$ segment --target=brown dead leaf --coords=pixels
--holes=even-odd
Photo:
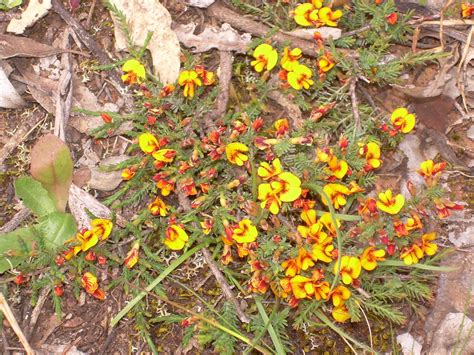
[[[251,35],[248,33],[240,34],[228,24],[224,23],[220,28],[210,27],[206,27],[203,32],[197,35],[193,34],[197,25],[193,23],[189,23],[184,25],[179,25],[175,30],[179,40],[183,45],[189,48],[195,53],[205,52],[213,48],[216,48],[222,51],[235,51],[241,53],[245,53],[251,40]]]
[[[19,36],[0,34],[0,59],[5,59],[15,57],[46,57],[66,52],[69,52],[83,54],[79,52],[65,49],[55,48],[41,43],[29,38]]]

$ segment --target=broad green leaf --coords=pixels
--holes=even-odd
[[[56,207],[54,202],[48,194],[48,191],[37,181],[30,177],[19,177],[15,182],[15,191],[17,196],[23,201],[24,205],[32,211],[32,212],[40,217],[44,216],[56,211]]]
[[[70,152],[66,144],[61,140],[52,134],[48,134],[40,138],[34,146],[31,152],[31,175],[42,184],[54,201],[58,210],[64,213],[69,194],[69,189],[72,182],[73,168],[73,163]]]
[[[37,226],[40,235],[43,239],[43,243],[47,249],[54,250],[64,245],[64,243],[75,235],[77,231],[77,225],[72,215],[68,213],[54,212],[42,218]]]
[[[6,233],[0,233],[0,274],[1,274],[13,267],[18,265],[28,257],[32,255],[32,252],[35,248],[35,241],[38,236],[36,230],[32,227],[26,227],[24,228],[20,228],[12,232]]]

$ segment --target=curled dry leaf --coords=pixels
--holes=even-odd
[[[197,25],[193,23],[189,23],[184,25],[179,25],[175,30],[180,42],[185,46],[193,49],[192,51],[196,53],[205,52],[213,48],[216,48],[222,51],[235,51],[241,53],[245,53],[251,40],[251,35],[248,33],[240,34],[228,24],[224,23],[220,28],[210,27],[206,27],[202,33],[195,35],[194,31]]]
[[[19,108],[25,106],[25,102],[17,92],[9,80],[7,75],[2,67],[0,63],[0,107],[3,108],[14,108],[12,109]]]
[[[180,67],[180,48],[178,38],[171,28],[172,19],[166,8],[156,0],[111,0],[110,2],[118,8],[123,13],[132,16],[127,16],[127,22],[130,33],[135,45],[140,47],[144,44],[149,32],[154,33],[149,43],[148,48],[152,56],[154,71],[161,81],[166,84],[175,82],[178,78]],[[115,23],[114,29],[117,50],[122,50],[127,49],[127,42],[126,37],[114,17],[113,19]]]
[[[7,28],[7,32],[18,34],[23,34],[26,28],[31,26],[48,13],[52,6],[51,0],[29,0],[28,6],[19,19],[13,18],[10,22]]]

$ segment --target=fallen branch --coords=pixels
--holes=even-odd
[[[24,207],[18,211],[13,217],[10,221],[3,225],[0,229],[0,233],[7,233],[12,231],[16,229],[25,219],[29,217],[31,213],[29,209],[25,207]]]
[[[354,135],[357,135],[361,128],[361,124],[360,115],[358,108],[358,101],[356,93],[357,79],[358,78],[353,78],[350,83],[349,90],[351,99],[352,111],[355,123],[355,128]]]
[[[209,130],[215,130],[215,122],[219,117],[223,116],[226,112],[229,99],[229,92],[231,83],[232,75],[232,71],[233,57],[231,51],[219,51],[220,57],[220,65],[219,88],[219,92],[216,101],[215,108],[208,114],[204,118],[204,123],[208,131]]]
[[[243,16],[227,7],[223,4],[219,2],[216,2],[207,8],[208,15],[221,21],[229,24],[234,28],[250,33],[255,36],[264,37],[268,36],[272,32],[272,28],[262,23]],[[277,31],[271,38],[272,40],[282,44],[286,42],[291,42],[294,47],[299,47],[305,55],[312,57],[317,57],[319,50],[315,42],[301,39],[282,32],[283,31]]]
[[[29,344],[16,319],[8,304],[8,303],[3,294],[0,291],[0,311],[2,311],[16,335],[17,335],[27,354],[28,355],[33,355],[34,351]]]

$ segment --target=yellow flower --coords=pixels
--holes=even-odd
[[[183,249],[185,244],[189,238],[185,230],[181,226],[175,224],[169,225],[166,230],[164,243],[167,247],[173,250],[179,250]]]
[[[387,213],[394,215],[400,212],[403,207],[405,202],[405,198],[401,194],[397,194],[394,198],[390,189],[389,189],[384,192],[378,194],[379,199],[376,203],[378,209]]]
[[[343,160],[339,160],[336,156],[333,156],[328,162],[328,167],[331,172],[332,172],[333,176],[339,179],[343,179],[344,177],[347,173],[349,169],[348,163]]]
[[[321,216],[319,220],[326,228],[330,233],[332,236],[336,235],[336,228],[333,222],[333,220],[331,215],[328,211]],[[338,219],[336,219],[338,229],[339,227],[340,229],[341,223],[339,219]]]
[[[161,149],[152,153],[152,155],[155,160],[159,162],[165,163],[169,163],[173,161],[176,154],[176,151],[172,149]]]
[[[83,233],[78,233],[77,235],[77,239],[81,244],[80,251],[81,249],[84,253],[86,251],[97,244],[99,239],[99,236],[91,230],[88,230]]]
[[[238,243],[250,243],[255,241],[258,235],[258,232],[256,228],[249,219],[244,219],[239,222],[238,227],[233,230],[233,233],[232,238]]]
[[[125,62],[122,67],[122,71],[126,73],[121,77],[123,82],[129,85],[132,85],[136,83],[141,83],[146,77],[146,73],[144,65],[139,62],[138,60],[134,59],[130,59]]]
[[[335,65],[334,61],[332,60],[330,56],[326,54],[319,58],[318,62],[319,72],[321,73],[325,73],[331,70]]]
[[[327,195],[330,199],[335,209],[338,209],[346,204],[347,200],[346,201],[346,196],[350,194],[350,190],[343,185],[339,184],[328,184],[324,186],[323,190]],[[322,202],[328,207],[328,202],[325,197],[322,197]]]
[[[344,286],[342,285],[338,285],[331,293],[331,297],[334,307],[338,307],[342,306],[345,302],[345,301],[349,299],[351,295],[351,291]]]
[[[278,53],[271,45],[263,43],[256,47],[253,53],[253,57],[256,59],[251,62],[251,64],[257,72],[261,72],[265,69],[269,71],[273,69],[277,63],[278,59]]]
[[[296,259],[298,267],[301,270],[306,270],[310,267],[314,266],[314,262],[311,255],[305,248],[301,247],[298,252],[298,256]]]
[[[313,85],[314,81],[310,79],[312,76],[312,72],[306,65],[298,64],[294,66],[293,71],[288,73],[288,82],[293,88],[297,90],[301,90],[302,88],[307,89],[312,85]]]
[[[193,98],[194,96],[195,90],[195,86],[201,86],[202,84],[201,80],[198,78],[198,74],[196,71],[192,70],[185,70],[180,73],[178,80],[178,84],[185,87],[184,88],[183,94],[185,97],[189,97]]]
[[[95,219],[91,221],[91,225],[93,233],[97,235],[102,241],[108,238],[111,233],[113,226],[113,225],[112,221],[105,219]]]
[[[445,169],[446,163],[447,162],[436,163],[436,164],[431,160],[426,160],[421,163],[418,172],[425,180],[427,184],[427,185],[431,186],[436,185],[440,172]]]
[[[258,200],[262,201],[260,206],[264,209],[268,209],[274,215],[278,214],[280,208],[282,204],[281,200],[280,200],[278,195],[278,191],[274,190],[270,184],[271,183],[263,183],[258,186]]]
[[[296,200],[301,194],[301,180],[295,175],[289,172],[283,172],[278,175],[278,178],[270,183],[273,190],[277,191],[279,200],[283,202],[292,202]]]
[[[97,277],[91,273],[89,272],[85,272],[87,273],[84,273],[81,280],[83,288],[89,293],[92,294],[98,289],[98,284]]]
[[[332,315],[334,319],[338,322],[344,323],[345,322],[350,319],[350,315],[348,310],[346,306],[342,305],[343,306],[335,307],[333,308]]]
[[[227,145],[225,149],[227,158],[231,163],[236,165],[241,166],[248,160],[248,157],[245,153],[249,151],[249,148],[244,144],[238,142],[234,142]]]
[[[369,246],[369,247],[365,249],[361,257],[360,256],[361,265],[365,270],[370,271],[374,270],[377,266],[377,261],[381,261],[385,260],[384,255],[385,257],[385,251],[380,249],[381,250],[375,250],[375,247],[371,246]]]
[[[151,213],[154,217],[155,216],[159,215],[163,217],[167,215],[168,207],[164,202],[163,200],[158,197],[156,197],[156,198],[152,203],[148,205],[148,209]]]
[[[301,270],[296,258],[292,258],[294,259],[290,259],[283,261],[281,265],[282,267],[285,271],[285,276],[293,277],[299,273],[300,271]]]
[[[290,281],[291,289],[295,298],[297,299],[310,298],[313,296],[318,300],[323,299],[327,299],[330,288],[328,282],[316,282],[313,280],[304,276],[296,275]]]
[[[139,136],[139,144],[140,148],[143,152],[147,154],[151,154],[152,153],[160,148],[158,141],[151,133],[144,133]]]
[[[474,12],[474,4],[462,3],[461,6],[461,14],[463,18],[470,18]]]
[[[335,27],[337,26],[337,22],[342,16],[342,11],[340,10],[332,11],[331,8],[327,7],[322,7],[318,12],[319,21],[323,24],[328,26]]]
[[[404,248],[404,249],[400,255],[400,258],[403,259],[403,260],[406,265],[410,265],[418,263],[421,258],[423,258],[424,254],[422,249],[416,244],[414,244],[410,247]]]
[[[348,285],[352,283],[352,282],[359,277],[361,270],[361,264],[359,258],[351,256],[342,256],[341,261],[341,266],[339,271],[339,275],[340,275],[344,284]],[[336,274],[338,270],[338,266],[337,261],[334,266],[334,274]]]
[[[317,243],[313,245],[312,250],[312,258],[316,261],[321,261],[329,264],[332,260],[332,253],[334,250],[334,245],[332,244],[333,238],[328,236],[324,232],[320,237]]]
[[[272,165],[270,167],[270,164],[266,162],[261,162],[257,172],[258,176],[265,180],[269,180],[273,177],[278,176],[282,171],[282,169],[280,159],[277,158],[272,161]]]
[[[294,18],[296,23],[300,25],[305,27],[314,25],[315,23],[318,19],[318,11],[312,3],[302,3],[297,6],[294,11]]]
[[[130,251],[128,252],[126,257],[124,261],[124,265],[128,268],[130,269],[134,266],[135,266],[139,259],[139,248],[140,244],[137,240],[133,245]]]
[[[426,255],[430,256],[434,255],[437,252],[438,246],[434,243],[431,242],[436,238],[436,232],[432,232],[430,233],[424,234],[422,237],[422,241],[421,248]]]
[[[395,128],[399,130],[403,133],[407,133],[411,132],[414,127],[416,122],[415,115],[408,112],[407,108],[401,107],[393,111],[391,117],[391,121]]]
[[[121,175],[122,179],[126,181],[130,180],[135,176],[136,172],[137,171],[133,168],[125,168],[121,173]]]
[[[365,157],[367,164],[364,170],[369,171],[373,169],[379,168],[382,162],[380,159],[381,153],[380,147],[377,143],[373,142],[370,142],[365,145],[358,144],[362,147],[359,149],[359,153],[361,156],[365,156]]]
[[[288,119],[284,118],[285,119],[280,119],[276,121],[275,120],[274,126],[276,130],[276,135],[279,139],[280,138],[287,134],[289,130],[289,124]]]
[[[285,47],[283,56],[281,60],[281,67],[287,71],[292,71],[297,64],[298,66],[298,59],[302,57],[302,52],[300,48],[295,48],[291,50],[287,47]]]

